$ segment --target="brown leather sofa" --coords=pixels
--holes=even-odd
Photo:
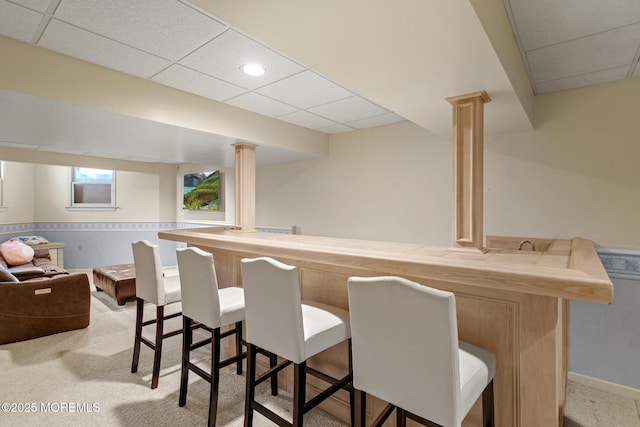
[[[37,250],[33,259],[30,263],[17,266],[8,265],[0,255],[0,345],[87,327],[90,321],[90,284],[88,276],[83,273],[70,274],[52,263],[46,250]]]

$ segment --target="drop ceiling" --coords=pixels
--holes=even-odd
[[[0,4],[0,34],[119,71],[254,112],[326,133],[333,133],[386,124],[404,120],[395,114],[361,97],[288,57],[253,39],[222,21],[182,1],[168,0],[2,0]],[[248,63],[258,63],[267,70],[264,75],[255,78],[242,72],[241,67]]]
[[[535,93],[539,95],[640,76],[640,69],[637,65],[640,57],[640,0],[614,0],[610,1],[594,0],[503,0]]]
[[[532,128],[531,97],[640,75],[636,65],[640,54],[640,3],[636,0],[597,1],[591,0],[460,0],[434,3],[404,0],[399,5],[355,0],[347,4],[334,0],[319,2],[248,0],[241,2],[214,2],[201,0],[0,0],[0,35],[279,120],[328,134],[384,125],[407,120],[445,137],[451,134],[451,112],[445,98],[486,89],[493,101],[485,109],[486,133],[516,132]],[[228,156],[230,138],[141,120],[29,97],[0,89],[0,144],[148,161],[211,163]],[[496,55],[483,27],[504,24],[519,50],[531,87],[514,89],[506,64]],[[304,159],[310,157],[267,146],[261,153],[271,162]],[[501,4],[498,19],[480,21],[473,10],[494,3]],[[260,62],[267,70],[262,77],[249,77],[239,70],[247,62]],[[105,130],[88,142],[91,124]],[[145,144],[131,144],[127,129]],[[28,124],[43,116],[36,133]],[[77,115],[86,116],[83,126],[74,125]],[[17,111],[7,100],[21,106]]]

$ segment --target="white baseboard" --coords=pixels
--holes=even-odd
[[[567,379],[578,383],[592,387],[621,396],[631,398],[635,400],[640,400],[640,390],[622,385],[572,372],[567,372]]]

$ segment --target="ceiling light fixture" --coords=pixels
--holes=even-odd
[[[246,64],[240,67],[240,69],[246,74],[252,76],[259,76],[264,75],[266,71],[265,68],[260,65],[256,64]]]

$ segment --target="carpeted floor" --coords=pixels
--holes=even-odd
[[[567,388],[567,396],[564,427],[640,427],[640,401],[610,393],[572,381],[568,381]]]
[[[147,347],[142,347],[138,373],[130,374],[135,313],[135,302],[118,307],[106,294],[93,292],[90,328],[0,346],[0,401],[3,405],[0,414],[0,426],[194,426],[207,424],[209,385],[194,374],[190,375],[187,403],[183,408],[178,407],[181,336],[165,340],[160,381],[157,390],[149,389],[153,353]],[[228,367],[221,374],[218,426],[237,427],[243,426],[244,376],[237,376],[233,367]],[[285,395],[271,397],[266,383],[261,385],[261,402],[289,418],[290,399]],[[314,410],[304,417],[309,425],[337,427],[344,424],[320,410]],[[207,349],[200,349],[192,359],[201,359],[208,369],[210,358]],[[255,426],[273,425],[260,415],[255,414]],[[179,318],[171,321],[164,329],[169,330],[182,326]],[[13,409],[19,412],[6,412],[5,402],[15,404]],[[153,306],[147,305],[147,316],[152,317]]]
[[[152,352],[143,346],[138,374],[130,373],[135,312],[135,303],[119,306],[106,294],[94,292],[92,296],[91,324],[89,328],[17,343],[0,346],[0,426],[143,426],[187,426],[206,425],[209,385],[195,375],[191,375],[186,407],[177,406],[179,386],[181,341],[179,336],[166,340],[159,387],[154,390],[149,389]],[[565,427],[602,427],[607,426],[640,427],[640,402],[620,397],[569,382]],[[237,376],[232,366],[222,372],[217,425],[225,427],[238,427],[243,425],[244,376]],[[290,398],[284,394],[273,398],[268,391],[268,383],[261,386],[260,400],[286,418],[290,418]],[[339,427],[346,425],[318,408],[305,415],[305,426]],[[274,425],[257,413],[254,421],[257,427]],[[208,366],[208,351],[202,348],[195,356]],[[180,319],[174,319],[167,329],[180,327]],[[148,316],[152,314],[154,307],[147,305]]]

